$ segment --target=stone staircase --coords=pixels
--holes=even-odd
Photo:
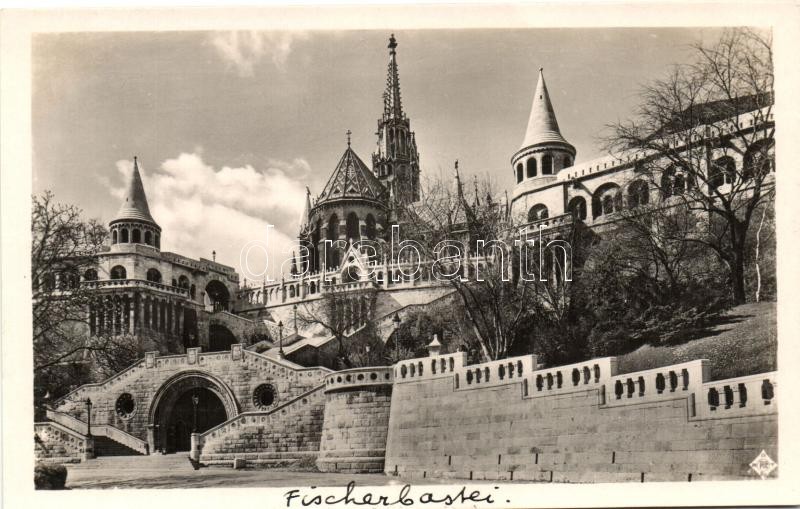
[[[81,470],[103,470],[105,475],[109,475],[116,471],[124,475],[131,472],[139,472],[192,471],[194,470],[187,451],[180,453],[163,455],[157,454],[147,456],[139,455],[101,456],[83,463],[71,465],[70,469]]]
[[[94,452],[96,456],[133,456],[142,455],[140,452],[110,438],[103,436],[94,436]]]

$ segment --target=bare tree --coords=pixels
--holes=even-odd
[[[319,300],[302,304],[297,316],[298,322],[304,327],[319,326],[335,338],[337,350],[336,357],[342,367],[349,368],[375,364],[370,362],[379,358],[380,354],[374,341],[366,340],[366,345],[360,345],[365,341],[356,342],[352,336],[362,328],[370,329],[374,316],[374,309],[377,291],[373,289],[354,291],[348,289],[346,284],[330,284],[321,288],[322,296]],[[360,346],[368,346],[373,343],[372,356],[368,349],[361,351]],[[361,331],[364,336],[373,335],[370,330]]]
[[[107,233],[104,227],[93,220],[86,221],[82,217],[82,211],[74,206],[56,203],[51,192],[33,198],[31,269],[33,300],[33,324],[34,370],[43,370],[75,358],[77,354],[104,347],[88,341],[88,309],[94,293],[81,283],[81,279],[96,269],[96,255],[100,252]]]
[[[745,266],[747,239],[754,211],[770,197],[769,189],[774,185],[770,172],[774,170],[773,71],[771,37],[749,29],[736,29],[725,32],[718,42],[710,46],[695,45],[696,60],[693,64],[676,66],[668,76],[644,88],[641,103],[634,119],[613,124],[606,145],[615,156],[636,160],[636,169],[660,194],[666,209],[679,203],[690,209],[705,212],[708,218],[708,230],[689,239],[712,248],[729,269],[733,299],[737,304],[745,301]]]
[[[547,312],[556,320],[562,319],[568,302],[566,297],[567,287],[564,274],[570,271],[568,254],[561,256],[550,247],[539,249],[539,243],[550,241],[552,237],[532,237],[526,241],[520,234],[526,222],[509,214],[507,201],[494,198],[490,183],[474,184],[474,196],[467,197],[457,175],[454,184],[448,186],[440,181],[428,181],[421,201],[404,207],[400,216],[402,237],[417,242],[421,259],[427,263],[435,261],[429,268],[423,265],[422,270],[433,270],[434,276],[450,285],[458,296],[473,337],[485,360],[505,358],[519,338],[533,334],[529,327],[531,316]],[[561,241],[568,244],[571,230],[565,234]]]

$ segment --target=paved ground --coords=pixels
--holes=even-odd
[[[404,479],[378,474],[336,474],[312,472],[297,472],[274,469],[255,469],[235,470],[229,467],[211,467],[194,470],[186,455],[176,455],[163,456],[117,457],[105,457],[74,465],[68,465],[67,488],[74,489],[141,488],[188,488],[211,487],[274,487],[297,486],[345,486],[351,481],[355,481],[359,486],[404,484]],[[447,484],[447,481],[427,480],[426,484]],[[417,479],[414,484],[420,484]]]

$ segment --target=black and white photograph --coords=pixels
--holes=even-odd
[[[670,505],[755,504],[799,499],[786,448],[799,438],[787,417],[797,376],[796,268],[791,267],[798,224],[791,148],[797,127],[797,5],[739,6],[717,21],[681,24],[648,20],[569,23],[564,13],[582,9],[565,3],[555,27],[536,20],[542,6],[497,12],[511,23],[472,23],[492,8],[467,10],[463,23],[447,16],[460,6],[416,7],[416,17],[438,16],[439,24],[414,26],[402,5],[271,9],[264,25],[205,11],[205,23],[177,24],[181,9],[141,16],[104,11],[66,16],[64,28],[28,29],[23,51],[2,43],[24,80],[3,77],[3,106],[22,96],[24,125],[3,120],[3,165],[3,373],[4,401],[3,436],[5,489],[22,490],[13,506],[108,506],[103,497],[131,497],[129,504],[243,503],[245,495],[265,507],[489,507]],[[336,23],[362,9],[367,18]]]

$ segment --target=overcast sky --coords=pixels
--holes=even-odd
[[[197,258],[218,251],[218,260],[240,269],[240,248],[250,240],[264,240],[267,223],[275,225],[269,250],[284,249],[296,235],[306,185],[318,194],[346,146],[345,130],[353,130],[353,148],[369,166],[376,141],[376,122],[381,113],[386,74],[388,31],[341,31],[337,32],[157,32],[36,35],[33,47],[33,104],[34,192],[51,189],[60,201],[78,204],[88,215],[106,222],[115,215],[133,155],[138,155],[152,213],[163,229],[162,248]],[[717,38],[719,30],[687,29],[463,30],[396,31],[402,102],[416,136],[424,176],[449,175],[455,158],[465,176],[489,174],[500,189],[514,186],[509,159],[522,143],[538,69],[542,66],[563,136],[577,148],[577,162],[601,155],[598,138],[605,124],[632,114],[640,85],[664,74],[672,64],[688,60],[690,43]]]

